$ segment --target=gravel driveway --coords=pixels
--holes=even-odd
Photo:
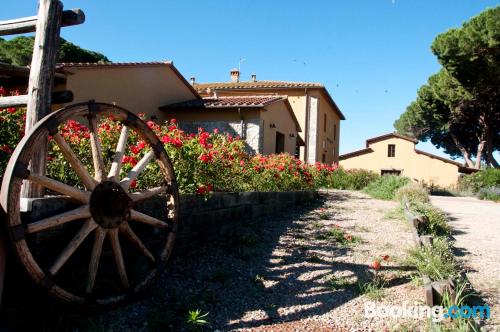
[[[219,242],[196,248],[181,257],[175,259],[152,298],[116,311],[101,318],[99,323],[105,330],[164,331],[179,331],[185,329],[186,315],[189,310],[200,309],[202,313],[208,313],[209,326],[204,327],[204,331],[313,331],[398,330],[397,324],[404,322],[387,319],[365,319],[364,314],[364,303],[370,300],[359,292],[356,283],[369,277],[368,266],[375,258],[389,255],[380,272],[387,283],[380,303],[391,304],[414,304],[423,299],[422,289],[412,284],[408,275],[412,273],[398,263],[407,248],[413,245],[411,235],[404,222],[383,219],[385,212],[396,207],[396,203],[372,199],[361,193],[345,191],[331,191],[323,194],[323,200],[285,213],[281,216],[225,231]],[[361,238],[361,244],[342,246],[324,234],[330,230],[338,227],[349,234]],[[342,286],[332,287],[332,279],[343,282]],[[410,325],[421,323],[413,320]]]
[[[448,214],[454,237],[456,241],[454,246],[456,251],[455,255],[459,257],[466,270],[466,274],[475,290],[479,292],[492,309],[491,315],[492,319],[486,325],[500,326],[500,204],[489,201],[485,201],[470,197],[453,197],[431,196],[431,203],[442,209]]]

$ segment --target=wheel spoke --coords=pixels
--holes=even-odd
[[[109,174],[108,175],[108,179],[112,181],[118,181],[122,163],[122,159],[124,155],[126,147],[128,136],[128,128],[125,126],[123,126],[120,135],[118,143],[116,149],[114,157]]]
[[[93,116],[89,118],[90,135],[92,154],[93,162],[95,173],[95,178],[99,183],[104,179],[105,175],[105,167],[102,155],[102,149],[98,134],[97,125],[97,116]]]
[[[88,205],[83,205],[73,210],[69,211],[53,216],[49,217],[33,223],[27,224],[26,229],[26,233],[34,233],[38,232],[58,226],[63,224],[69,222],[79,219],[89,218],[91,215],[90,210]]]
[[[53,275],[55,275],[77,249],[80,245],[85,239],[97,226],[97,225],[92,218],[88,218],[78,232],[68,244],[65,248],[51,267],[48,271]]]
[[[85,167],[81,162],[68,144],[62,136],[57,132],[53,137],[60,149],[64,156],[68,161],[71,166],[75,172],[81,180],[86,188],[92,190],[96,187],[96,183],[95,179],[91,177]]]
[[[128,190],[132,181],[136,179],[138,176],[144,169],[152,159],[154,157],[154,153],[153,151],[149,151],[133,168],[128,174],[121,182],[120,180],[120,184],[124,190]]]
[[[96,228],[94,243],[93,245],[89,267],[89,277],[86,291],[88,294],[92,293],[94,286],[99,264],[103,243],[107,234],[107,230],[100,227]]]
[[[131,210],[131,214],[130,219],[133,220],[153,226],[159,228],[168,228],[169,225],[165,222],[153,217],[147,215],[142,213],[135,210]]]
[[[162,193],[166,193],[170,187],[166,186],[161,186],[153,188],[140,192],[131,193],[130,196],[134,202],[138,202],[144,200]]]
[[[117,228],[109,230],[109,235],[111,243],[112,250],[114,255],[117,268],[120,279],[124,288],[129,288],[129,284],[127,275],[125,265],[121,248],[119,239],[118,230]]]
[[[154,257],[139,238],[134,231],[133,231],[128,223],[123,223],[120,227],[120,231],[125,235],[127,239],[131,241],[133,245],[147,257],[152,261],[155,262],[155,258]]]
[[[90,192],[84,191],[52,179],[45,176],[30,173],[27,179],[44,187],[59,193],[66,195],[79,201],[83,203],[88,203],[90,199]]]

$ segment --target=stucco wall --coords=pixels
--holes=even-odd
[[[339,149],[340,118],[327,101],[323,98],[321,93],[317,90],[311,92],[311,97],[319,99],[319,106],[317,128],[316,161],[322,161],[323,153],[325,156],[325,163],[331,164],[332,163],[338,163]],[[325,114],[326,116],[326,131],[325,128]]]
[[[307,94],[319,100],[319,108],[317,121],[316,125],[311,124],[317,128],[316,141],[315,145],[316,149],[310,154],[314,157],[313,161],[322,161],[322,154],[325,153],[325,161],[328,163],[338,163],[339,149],[340,125],[340,119],[318,88],[307,89]],[[218,96],[228,95],[226,96],[243,95],[276,94],[287,95],[291,106],[298,121],[302,129],[301,136],[305,141],[308,130],[306,126],[306,111],[307,101],[305,89],[246,89],[244,90],[233,90],[227,91],[223,90],[217,91]],[[323,120],[323,114],[327,113],[327,133],[322,132]],[[300,159],[305,161],[306,159],[304,148],[300,148]],[[333,137],[333,123],[337,128],[336,137]],[[323,141],[325,141],[325,148],[323,148]]]
[[[267,106],[265,111],[261,112],[261,118],[263,121],[263,130],[264,134],[263,136],[264,140],[263,145],[263,154],[271,154],[276,152],[276,132],[283,134],[285,139],[285,152],[286,152],[294,156],[295,152],[297,131],[296,126],[283,101]],[[276,128],[271,128],[270,124],[275,124]]]
[[[157,116],[159,121],[165,120],[158,108],[163,105],[195,99],[195,95],[177,76],[168,65],[113,67],[101,68],[70,68],[71,74],[67,75],[66,89],[71,90],[74,95],[74,102],[83,102],[93,99],[99,102],[115,103],[134,113],[145,113],[149,117],[153,115]]]
[[[452,186],[456,184],[459,175],[458,166],[450,163],[415,152],[415,144],[409,141],[398,138],[391,138],[386,140],[374,143],[369,145],[373,152],[353,157],[340,161],[340,165],[347,169],[368,169],[380,174],[382,169],[396,169],[401,170],[401,175],[406,176],[417,181],[424,181],[428,184],[433,184],[445,187]],[[388,144],[395,144],[396,148],[395,153],[395,157],[388,157]]]

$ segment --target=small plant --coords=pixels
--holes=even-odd
[[[440,280],[453,277],[457,275],[457,266],[453,255],[451,251],[449,242],[443,237],[435,237],[432,247],[424,246],[423,247],[410,249],[406,262],[409,266],[414,266],[421,274],[429,276],[433,280]]]
[[[322,220],[327,220],[329,219],[329,215],[326,210],[325,208],[321,208],[318,214],[318,217]]]
[[[417,183],[408,183],[408,184],[398,189],[395,193],[395,197],[398,201],[402,203],[406,201],[412,202],[429,203],[430,201],[428,193],[426,189]]]
[[[378,301],[382,299],[385,295],[384,289],[385,283],[381,279],[377,277],[370,281],[360,281],[357,283],[360,294],[366,295],[369,299]]]
[[[258,284],[264,285],[265,278],[258,274],[254,277],[254,282]]]
[[[356,244],[361,242],[361,238],[344,232],[339,226],[336,225],[325,232],[324,232],[316,237],[317,239],[322,240],[332,239],[336,241],[338,243],[344,246],[349,245]]]
[[[322,262],[322,258],[316,253],[313,253],[308,259],[309,262],[314,263],[320,263]]]
[[[203,314],[202,314],[201,310],[197,309],[198,310],[190,310],[188,313],[187,321],[186,322],[188,326],[195,327],[200,327],[208,324],[208,322],[205,318],[207,317],[209,313],[208,312]]]
[[[425,225],[424,234],[428,234],[437,236],[441,236],[448,235],[450,231],[450,228],[446,214],[441,210],[428,203],[415,202],[411,202],[410,205],[411,210],[415,212],[418,215],[422,215],[428,218],[428,223]]]
[[[395,192],[400,188],[411,182],[409,178],[392,175],[385,175],[370,183],[363,191],[373,197],[378,199],[389,200],[393,200],[395,197]]]
[[[347,277],[341,276],[342,277],[337,277],[333,275],[327,281],[327,282],[329,286],[333,291],[341,289],[344,289],[352,285],[352,284]]]
[[[391,220],[400,221],[404,222],[405,220],[404,211],[402,206],[399,206],[395,208],[387,211],[384,215],[383,218],[387,220]]]

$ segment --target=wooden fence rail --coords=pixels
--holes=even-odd
[[[449,279],[437,281],[432,281],[427,275],[423,275],[422,279],[423,279],[425,299],[427,305],[430,306],[440,305],[446,293],[454,303],[456,294],[455,294],[453,281]],[[428,223],[428,219],[424,216],[414,214],[408,201],[404,200],[403,204],[403,212],[410,226],[413,237],[417,247],[425,247],[432,248],[433,244],[433,237],[430,235],[421,235],[426,223]]]
[[[36,27],[38,16],[32,16],[28,17],[20,18],[10,20],[0,21],[0,36],[18,34],[27,33],[36,31]],[[61,27],[77,25],[84,23],[85,19],[84,11],[78,9],[69,10],[63,11],[61,19]]]

